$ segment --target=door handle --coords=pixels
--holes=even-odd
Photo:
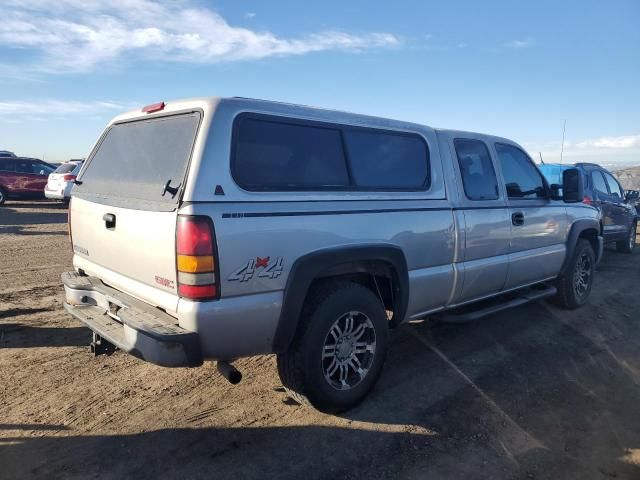
[[[108,229],[114,229],[116,225],[116,217],[114,214],[110,213],[105,213],[102,218],[105,223],[105,227]]]
[[[524,223],[524,213],[522,212],[516,212],[512,214],[512,224],[515,226],[522,226]]]

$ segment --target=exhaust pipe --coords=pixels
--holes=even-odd
[[[232,365],[226,361],[217,361],[217,369],[219,373],[233,385],[238,384],[242,379],[242,373],[239,371]]]

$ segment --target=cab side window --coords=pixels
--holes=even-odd
[[[506,186],[508,197],[511,199],[531,199],[546,198],[546,193],[542,175],[533,162],[523,151],[516,147],[496,142],[495,146]]]
[[[620,200],[624,199],[624,195],[618,183],[612,175],[606,172],[603,172],[604,175],[609,187],[610,194],[617,197],[619,201]]]
[[[468,139],[455,139],[454,144],[456,153],[461,173],[463,185],[466,197],[471,200],[477,201],[498,199],[498,186],[495,172],[488,149],[483,141]]]
[[[591,175],[593,187],[594,191],[598,194],[608,196],[609,194],[606,182],[601,172],[599,171],[593,171]]]

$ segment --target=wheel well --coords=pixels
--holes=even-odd
[[[599,246],[598,239],[599,233],[595,228],[591,228],[583,230],[580,234],[578,238],[583,238],[589,241],[596,255],[598,255],[598,250]]]
[[[359,284],[370,290],[376,297],[380,298],[386,310],[393,313],[390,319],[391,326],[397,325],[401,320],[396,317],[400,309],[400,297],[399,292],[400,284],[397,273],[392,265],[384,261],[374,260],[372,261],[359,261],[333,267],[322,272],[312,282],[305,297],[305,303],[315,290],[324,286],[329,282],[344,280]]]

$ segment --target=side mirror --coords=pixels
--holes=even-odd
[[[580,171],[575,168],[570,168],[563,171],[562,178],[563,201],[569,203],[575,203],[582,202],[584,198],[583,185],[583,177]]]
[[[625,193],[625,199],[629,201],[638,199],[640,195],[640,192],[635,190],[627,190]]]
[[[558,184],[551,184],[550,186],[549,184],[550,198],[553,200],[563,200],[562,186]]]

